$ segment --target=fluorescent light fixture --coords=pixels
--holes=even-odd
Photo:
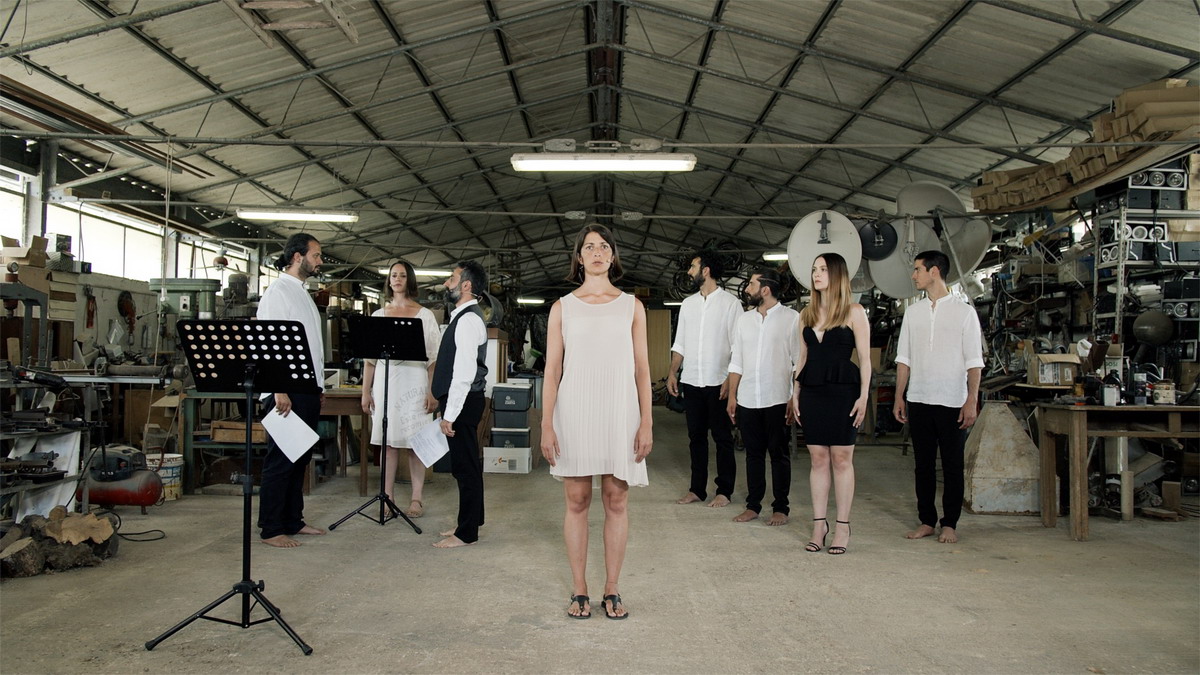
[[[417,276],[432,277],[448,277],[452,275],[452,270],[438,269],[431,269],[415,268],[414,271]],[[384,271],[385,275],[388,272]]]
[[[518,297],[516,301],[518,304],[525,305],[540,305],[544,304],[545,300],[541,298],[523,297]]]
[[[562,171],[590,172],[617,171],[638,171],[655,172],[690,171],[694,169],[696,162],[696,156],[689,153],[657,153],[651,152],[629,153],[594,152],[584,153],[542,152],[540,153],[515,153],[510,160],[513,170],[520,171],[551,172]]]
[[[788,260],[788,256],[787,252],[765,252],[762,257],[764,261],[784,261]]]
[[[664,301],[662,306],[680,306],[682,305],[682,301]]]
[[[248,220],[288,221],[353,223],[358,221],[358,214],[349,212],[320,211],[310,210],[280,210],[258,209],[236,209],[237,217]]]

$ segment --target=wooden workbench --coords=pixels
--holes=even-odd
[[[1068,444],[1068,479],[1070,514],[1070,536],[1077,541],[1085,541],[1089,538],[1088,515],[1088,437],[1181,438],[1200,438],[1200,406],[1141,405],[1117,406],[1071,405],[1038,403],[1037,407],[1040,459],[1040,502],[1044,527],[1055,527],[1058,513],[1056,494],[1056,437],[1066,437]]]

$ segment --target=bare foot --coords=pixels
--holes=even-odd
[[[270,538],[262,539],[262,543],[275,547],[282,548],[292,548],[301,546],[302,544],[294,539],[286,535],[278,535]]]
[[[766,525],[773,526],[780,526],[786,524],[789,520],[788,515],[778,512],[774,512]]]
[[[446,537],[454,536],[457,529],[451,529],[449,530],[443,531],[439,533],[439,536]]]
[[[452,534],[451,535],[433,544],[434,547],[441,548],[452,548],[461,547],[473,544],[474,542],[468,543],[461,540]]]
[[[717,495],[713,500],[709,502],[708,506],[714,508],[720,508],[728,506],[731,502],[730,502],[729,498],[723,495]]]
[[[938,542],[943,543],[957,543],[958,539],[957,534],[955,529],[951,527],[946,527],[944,525],[938,538]]]
[[[581,619],[591,617],[591,610],[590,601],[585,599],[581,601],[580,598],[587,598],[586,592],[572,596],[571,601],[568,607],[567,612],[568,616]]]
[[[297,534],[304,535],[324,535],[327,533],[326,530],[307,525],[306,525],[298,531]]]
[[[923,524],[914,531],[910,532],[904,536],[908,539],[918,539],[930,536],[935,534],[935,529],[927,525]]]
[[[744,522],[749,522],[755,520],[759,517],[758,513],[748,509],[734,517],[732,521],[741,523]]]
[[[421,500],[415,499],[411,500],[409,509],[405,514],[410,518],[418,518],[422,516],[424,512],[423,509],[423,504]]]
[[[688,492],[685,496],[677,500],[675,504],[688,504],[698,502],[702,500],[698,496],[691,492]]]

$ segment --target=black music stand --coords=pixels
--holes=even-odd
[[[352,352],[355,358],[374,358],[383,360],[384,395],[381,416],[382,433],[380,451],[380,490],[377,495],[330,526],[330,532],[356,514],[383,525],[396,518],[403,518],[418,535],[423,531],[386,495],[386,450],[388,443],[388,402],[390,378],[390,360],[428,361],[425,351],[423,321],[417,318],[347,316]],[[379,518],[374,517],[362,512],[377,501],[379,502]],[[367,461],[365,452],[360,454],[360,461]]]
[[[298,321],[254,320],[179,320],[177,329],[198,390],[205,392],[244,392],[246,401],[245,468],[243,474],[243,545],[242,578],[232,589],[145,645],[148,651],[175,633],[200,618],[244,628],[274,620],[308,656],[313,651],[281,617],[281,611],[264,596],[265,582],[251,580],[251,560],[252,444],[254,392],[314,394],[321,391],[302,324]],[[208,612],[239,594],[242,600],[241,620],[237,621],[208,616]],[[251,620],[251,597],[269,613],[267,618]]]

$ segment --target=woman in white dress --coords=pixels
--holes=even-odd
[[[629,616],[619,594],[618,583],[628,539],[628,487],[648,485],[645,459],[652,447],[651,392],[644,306],[636,298],[617,289],[612,283],[621,277],[622,270],[613,236],[605,226],[594,224],[583,227],[577,238],[568,279],[581,285],[553,305],[548,322],[541,451],[551,467],[550,474],[563,481],[566,506],[564,534],[573,587],[567,614],[574,619],[590,618],[591,608],[585,576],[588,542],[588,517],[594,476],[599,476],[605,515],[604,540],[606,577],[602,607],[608,619],[623,619]]]
[[[426,362],[389,360],[388,417],[388,436],[383,465],[385,492],[394,502],[394,483],[401,449],[407,458],[412,480],[411,502],[405,512],[411,519],[423,515],[423,488],[426,469],[411,448],[409,437],[431,419],[431,413],[437,409],[437,401],[429,391],[440,341],[440,331],[436,318],[431,311],[416,302],[417,290],[415,271],[409,262],[401,260],[391,265],[385,292],[385,305],[371,315],[402,318],[417,318],[422,320],[426,354],[431,358]],[[363,411],[372,415],[371,445],[382,445],[382,415],[375,414],[376,401],[383,402],[383,377],[375,377],[376,373],[383,374],[385,364],[367,360],[364,366],[362,404]]]

